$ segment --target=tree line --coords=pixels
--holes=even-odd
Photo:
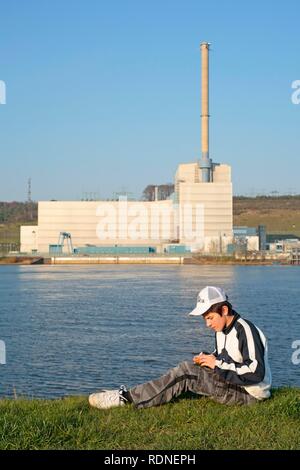
[[[37,202],[18,202],[14,201],[12,202],[0,202],[0,224],[16,223],[21,222],[31,222],[37,221]]]

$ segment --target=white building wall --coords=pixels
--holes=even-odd
[[[176,174],[176,181],[177,197],[179,204],[180,218],[179,231],[180,243],[189,244],[205,252],[221,252],[232,240],[232,227],[233,223],[232,210],[232,188],[230,167],[227,165],[217,165],[213,173],[213,182],[205,183],[201,181],[201,172],[196,163],[180,165]]]
[[[214,165],[213,176],[213,182],[216,183],[226,183],[231,182],[231,167],[228,165],[223,164],[221,165]]]
[[[73,201],[67,202],[61,201],[39,202],[38,209],[38,219],[39,229],[38,248],[40,252],[48,252],[50,244],[57,244],[60,232],[71,232],[73,247],[81,247],[88,244],[93,245],[153,245],[169,241],[174,238],[174,212],[172,200],[161,201],[146,202],[140,201],[136,202],[128,201]]]
[[[246,237],[247,241],[247,250],[250,251],[259,251],[259,238],[260,237],[252,235],[254,236],[248,236]]]
[[[231,183],[198,183],[194,184],[184,183],[180,183],[180,188],[179,203],[183,210],[191,205],[196,211],[196,207],[200,212],[200,206],[203,206],[204,216],[204,236],[219,236],[222,231],[221,235],[231,235],[232,229],[232,188]]]
[[[38,226],[21,226],[20,231],[20,251],[23,253],[27,253],[32,254],[32,250],[38,250],[38,233],[39,229]]]

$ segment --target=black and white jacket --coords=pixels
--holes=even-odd
[[[249,321],[242,318],[234,311],[234,318],[231,324],[222,331],[216,333],[216,349],[213,353],[216,357],[215,371],[225,380],[231,383],[240,385],[244,387],[248,393],[258,399],[268,398],[270,396],[271,380],[271,373],[268,362],[268,352],[267,341],[262,331]]]

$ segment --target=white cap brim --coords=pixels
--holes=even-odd
[[[201,316],[208,311],[211,306],[212,305],[204,304],[202,305],[197,305],[195,309],[188,314],[188,316]]]

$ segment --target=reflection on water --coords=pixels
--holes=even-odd
[[[234,266],[101,266],[0,266],[0,289],[1,301],[0,324],[0,339],[6,342],[6,365],[0,365],[0,396],[11,396],[14,388],[17,394],[41,397],[55,397],[72,394],[86,394],[100,387],[115,387],[124,382],[129,386],[158,376],[166,370],[203,349],[208,350],[214,347],[213,333],[206,329],[201,319],[187,317],[187,313],[194,307],[198,291],[205,285],[220,285],[224,287],[237,310],[262,328],[269,338],[270,358],[275,386],[284,385],[300,385],[300,367],[291,363],[293,341],[300,339],[300,328],[299,267],[265,266],[252,267]]]

